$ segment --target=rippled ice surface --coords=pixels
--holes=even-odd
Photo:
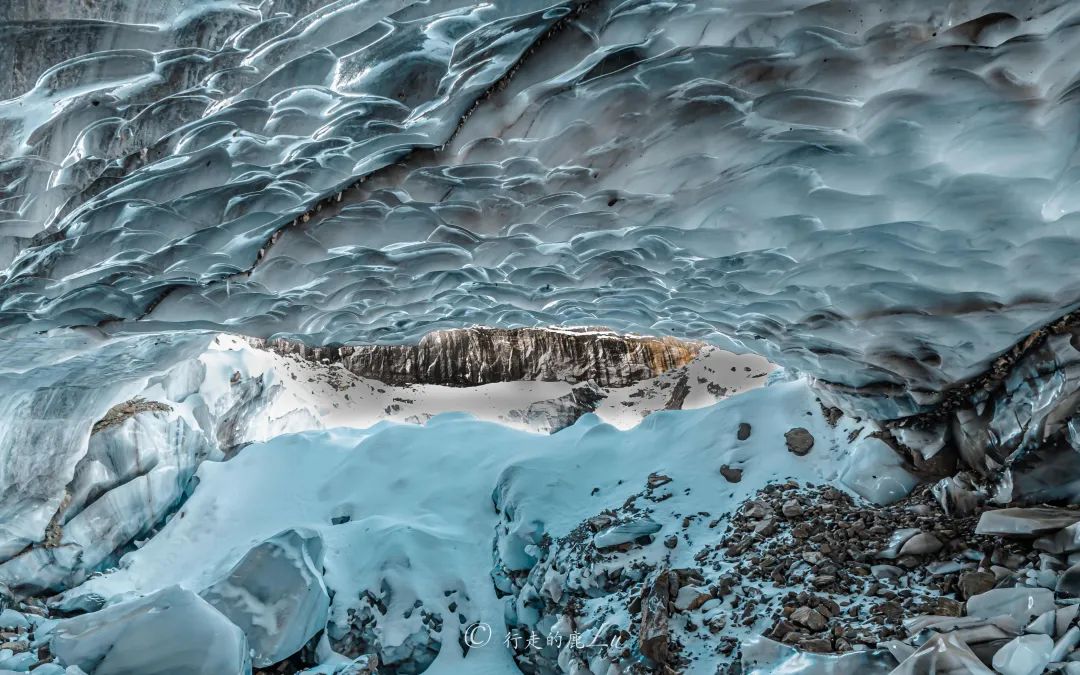
[[[691,2],[506,0],[488,3],[320,0],[103,2],[5,2],[0,55],[17,66],[0,77],[0,260],[0,321],[9,335],[63,326],[100,324],[115,332],[210,327],[261,336],[288,335],[319,343],[412,341],[437,326],[596,324],[734,343],[832,381],[853,385],[890,382],[928,393],[983,370],[990,358],[1078,303],[1080,288],[1068,269],[1080,253],[1075,139],[1080,5],[1053,1],[946,2]]]

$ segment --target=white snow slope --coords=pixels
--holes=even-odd
[[[418,613],[409,614],[416,602],[444,617],[439,654],[428,674],[518,673],[502,643],[504,601],[497,598],[490,574],[493,562],[492,542],[500,517],[492,503],[493,490],[500,489],[502,502],[513,505],[511,541],[545,533],[556,539],[603,509],[617,506],[642,489],[651,473],[669,476],[671,497],[656,504],[654,520],[667,526],[686,513],[708,512],[719,517],[767,482],[789,478],[812,482],[836,479],[851,458],[846,425],[828,426],[810,388],[801,379],[751,391],[699,410],[656,413],[625,432],[590,415],[553,436],[528,433],[458,414],[439,415],[422,426],[382,422],[368,429],[333,429],[282,435],[245,448],[229,462],[205,462],[198,471],[198,488],[182,508],[154,538],[122,559],[119,569],[93,579],[64,595],[70,605],[94,593],[112,602],[178,584],[199,592],[216,580],[253,546],[287,528],[310,528],[325,538],[325,581],[334,598],[328,627],[331,638],[342,634],[363,593],[375,593],[387,607],[375,630],[383,652],[391,652],[423,628]],[[818,439],[809,456],[797,457],[786,450],[783,433],[794,425],[806,427]],[[458,643],[462,629],[476,622],[490,625],[494,640],[463,655]],[[669,557],[672,568],[694,564],[658,544],[650,547],[647,557]],[[744,469],[741,483],[728,484],[717,471],[722,464]],[[755,430],[747,441],[737,441],[736,430],[745,421]],[[714,672],[716,661],[705,660],[687,672]]]

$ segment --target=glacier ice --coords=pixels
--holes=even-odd
[[[203,463],[198,470],[199,486],[159,534],[125,556],[118,569],[64,593],[59,607],[78,608],[96,596],[110,603],[177,585],[202,591],[235,567],[253,546],[291,527],[317,531],[324,540],[325,583],[332,596],[327,634],[336,652],[351,658],[377,652],[381,664],[434,657],[429,673],[461,672],[460,636],[472,622],[485,622],[499,635],[506,618],[492,578],[492,536],[497,544],[498,565],[527,570],[529,587],[543,588],[543,574],[554,559],[539,560],[538,541],[567,535],[604,504],[622,504],[658,473],[671,477],[673,490],[653,517],[665,521],[686,510],[722,513],[727,505],[772,479],[794,477],[816,481],[836,476],[845,461],[842,429],[829,427],[818,410],[812,420],[800,411],[814,411],[813,392],[801,381],[758,389],[701,410],[656,413],[631,430],[621,431],[590,416],[554,435],[533,434],[452,414],[436,417],[423,426],[384,423],[367,430],[340,429],[284,435],[247,447],[229,461]],[[793,464],[777,462],[787,453],[775,419],[782,410],[796,410],[824,446]],[[466,667],[514,667],[507,652],[495,647],[470,649]],[[728,493],[714,490],[720,464],[744,464],[744,479]],[[746,419],[758,430],[747,442],[736,442],[735,430]],[[515,621],[526,621],[529,595],[522,590]],[[667,550],[658,542],[641,552],[651,558]],[[673,452],[659,457],[653,448],[660,442],[671,444]],[[342,512],[353,514],[346,522],[333,523]],[[492,492],[500,512],[492,510]]]
[[[665,666],[675,632],[690,674],[740,662],[745,672],[1024,672],[1073,667],[1078,627],[1018,631],[1036,614],[1074,620],[1052,591],[1080,561],[1069,545],[1075,510],[987,511],[973,536],[995,537],[987,549],[931,534],[925,481],[949,516],[968,524],[973,511],[1080,500],[1080,286],[1071,279],[1080,233],[1076,156],[1080,4],[1066,0],[759,0],[420,0],[6,0],[0,12],[0,193],[0,580],[18,595],[14,646],[0,649],[0,669],[98,673],[239,672],[274,665],[316,673],[607,673]],[[895,544],[868,554],[837,545],[783,569],[812,593],[837,554],[887,585],[919,566],[932,541],[953,558],[925,566],[942,601],[877,648],[832,657],[813,649],[855,649],[847,637],[760,635],[780,587],[750,593],[739,618],[723,591],[731,566],[703,564],[741,503],[786,480],[834,486],[882,508],[911,503],[910,521],[878,534]],[[763,542],[804,504],[760,508],[753,536]],[[531,636],[569,631],[605,646],[531,645]],[[473,645],[479,626],[525,640],[525,645]],[[785,451],[784,435],[805,428],[815,441],[803,457]],[[47,612],[80,614],[53,624]]]
[[[389,386],[321,362],[299,359],[234,336],[209,334],[135,335],[119,341],[87,333],[0,344],[0,366],[5,424],[0,429],[6,463],[0,466],[0,477],[12,488],[0,494],[0,512],[7,516],[0,528],[0,579],[24,590],[61,590],[112,564],[132,541],[142,539],[163,523],[192,489],[195,470],[205,460],[219,460],[247,444],[285,433],[341,426],[363,428],[384,419],[418,422],[442,412],[465,411],[518,428],[545,431],[567,425],[589,410],[620,426],[632,426],[644,414],[667,407],[679,378],[695,378],[679,408],[700,408],[732,393],[759,386],[771,366],[756,355],[737,356],[707,347],[686,368],[619,389],[607,389],[586,408],[574,404],[574,384],[559,382],[496,382],[468,389],[438,385]],[[111,427],[97,424],[110,410],[140,398],[160,408],[118,419]],[[31,447],[53,448],[47,453],[25,453]],[[29,347],[30,360],[18,357]],[[715,375],[728,367],[738,372]]]
[[[86,10],[51,1],[49,18],[26,33],[15,28],[29,15],[21,2],[3,10],[20,66],[3,103],[6,269],[0,291],[7,334],[20,335],[44,326],[101,325],[112,331],[215,328],[324,343],[412,341],[435,328],[481,323],[495,325],[593,324],[746,345],[838,385],[875,387],[891,401],[863,400],[893,414],[910,413],[936,400],[940,389],[975,374],[1034,329],[1075,308],[1078,289],[1060,271],[1076,254],[1071,144],[1075,115],[1068,59],[1077,36],[1072,2],[892,3],[773,1],[766,12],[752,4],[604,2],[360,2],[176,3],[181,9],[160,11],[113,0],[98,9],[106,24],[86,23]]]
[[[189,590],[173,586],[159,590],[144,597],[115,605],[95,613],[64,620],[53,629],[49,644],[51,650],[63,663],[76,666],[94,675],[246,675],[252,671],[248,647],[243,632],[207,603]]]
[[[202,591],[201,596],[244,631],[252,650],[252,661],[254,666],[267,666],[280,662],[299,651],[313,637],[325,628],[330,601],[322,576],[323,543],[319,535],[291,529],[278,534],[255,546],[242,557],[226,576]]]

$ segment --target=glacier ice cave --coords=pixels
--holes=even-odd
[[[0,675],[677,675],[1080,675],[1080,274],[1069,272],[1080,257],[1080,0],[0,0]]]

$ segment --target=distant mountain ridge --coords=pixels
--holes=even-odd
[[[686,365],[701,352],[703,344],[666,337],[620,335],[605,329],[589,328],[564,329],[536,328],[511,329],[472,327],[431,332],[414,345],[380,345],[312,347],[296,341],[282,339],[252,342],[282,355],[297,354],[308,360],[338,363],[357,376],[379,380],[389,385],[432,384],[463,387],[511,381],[561,381],[573,383],[591,381],[602,387],[625,387]]]

